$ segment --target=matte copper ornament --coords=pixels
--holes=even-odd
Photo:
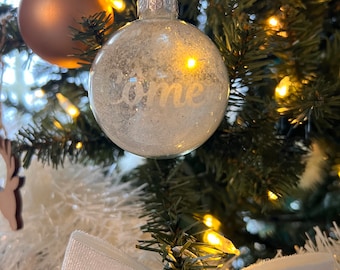
[[[77,54],[85,47],[82,42],[72,40],[72,33],[70,27],[74,27],[79,29],[82,17],[88,17],[102,11],[106,11],[112,13],[112,8],[109,0],[22,0],[19,6],[18,13],[18,22],[20,31],[23,38],[28,47],[35,53],[45,60],[60,67],[71,68],[76,68],[80,67],[80,60],[72,55]]]

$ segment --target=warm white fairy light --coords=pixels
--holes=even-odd
[[[78,142],[75,147],[77,148],[75,149],[79,149],[78,150],[82,148],[83,147],[83,143],[82,142]]]
[[[43,98],[45,95],[45,91],[42,89],[38,89],[34,91],[34,96],[38,98]]]
[[[282,98],[287,96],[288,95],[288,91],[289,87],[288,85],[279,85],[281,86],[276,87],[275,92],[277,95],[278,96]]]
[[[270,30],[275,32],[271,32],[269,31],[268,34],[276,34],[283,37],[287,37],[288,35],[286,31],[283,31],[283,23],[278,16],[272,16],[268,18],[267,21],[266,20],[268,30]]]
[[[275,16],[271,16],[267,21],[269,26],[276,30],[279,30],[277,29],[280,25],[278,18]]]
[[[221,245],[221,238],[217,235],[218,234],[212,231],[209,231],[206,236],[207,242],[210,244],[214,245],[218,246],[216,245]]]
[[[229,254],[233,254],[238,255],[241,253],[240,252],[229,239],[226,238],[222,235],[213,230],[210,229],[205,232],[204,233],[203,238],[203,242],[207,243],[219,250],[223,252]]]
[[[67,113],[69,115],[73,118],[77,118],[78,117],[80,113],[79,109],[68,100],[65,96],[60,93],[57,93],[56,96],[58,100],[60,105]]]
[[[271,201],[275,201],[279,199],[279,196],[273,192],[269,190],[268,189],[267,196],[268,194],[268,199]]]
[[[209,214],[205,214],[203,218],[203,222],[206,226],[215,230],[219,230],[221,226],[221,222],[216,218],[213,215]]]
[[[125,9],[126,5],[124,1],[120,0],[114,0],[113,2],[112,0],[112,5],[115,10],[119,12],[123,11]]]
[[[278,98],[284,98],[288,96],[289,95],[289,91],[292,84],[291,80],[290,80],[289,76],[285,76],[279,83],[275,89],[275,96]]]
[[[63,127],[61,123],[59,121],[55,120],[53,122],[54,126],[55,126],[59,129],[63,129]]]
[[[188,69],[193,69],[195,68],[197,64],[197,60],[195,58],[191,57],[189,59],[188,57],[187,63],[186,65]]]

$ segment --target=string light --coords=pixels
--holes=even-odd
[[[215,248],[223,252],[224,253],[239,255],[241,253],[240,252],[234,245],[231,241],[213,230],[209,229],[210,230],[205,231],[203,237],[203,241],[211,245]]]
[[[57,93],[56,96],[58,100],[60,105],[66,112],[69,115],[73,118],[77,118],[78,117],[80,113],[79,109],[68,100],[65,96],[60,93]]]
[[[340,165],[337,165],[336,167],[337,175],[340,179]]]
[[[113,0],[112,3],[113,8],[117,11],[120,12],[124,10],[126,6],[124,1],[120,0]]]
[[[63,127],[59,121],[55,120],[54,119],[53,124],[59,129],[63,129]]]
[[[289,108],[283,107],[280,108],[279,109],[278,107],[277,112],[283,115],[284,114],[289,111]]]
[[[288,96],[290,88],[292,85],[292,83],[289,77],[290,76],[285,76],[279,83],[276,88],[275,91],[275,96],[278,98],[284,98]]]
[[[278,103],[282,105],[283,102],[282,101],[289,96],[298,90],[300,84],[296,82],[293,83],[290,78],[289,76],[285,76],[279,83],[275,89],[275,97],[278,102]],[[289,109],[285,107],[282,107],[277,109],[278,113],[283,114],[285,114]]]
[[[276,34],[283,37],[287,37],[288,35],[286,31],[279,31],[283,29],[283,24],[280,19],[276,16],[272,16],[267,19],[267,29],[272,31],[266,32],[269,34],[273,34],[272,30],[273,31],[275,31],[275,35]]]
[[[78,142],[75,147],[77,148],[75,149],[81,149],[83,147],[83,143],[82,142]]]
[[[219,230],[221,226],[221,222],[216,218],[210,214],[205,214],[203,218],[203,222],[206,226],[215,230]]]
[[[202,217],[198,219],[204,222],[202,223],[210,229],[205,230],[203,234],[202,235],[202,241],[208,244],[212,247],[208,247],[204,246],[200,248],[210,254],[217,254],[220,252],[231,254],[239,255],[241,253],[240,252],[229,239],[225,238],[224,236],[217,232],[220,228],[221,226],[221,222],[211,214],[206,214]]]
[[[45,95],[45,91],[43,89],[39,89],[34,91],[34,96],[38,98],[43,98]]]
[[[195,68],[197,64],[197,60],[194,58],[190,57],[189,59],[188,57],[187,63],[186,65],[188,69],[193,69]]]
[[[268,199],[272,201],[274,201],[278,200],[279,196],[271,191],[269,190],[268,189],[267,196],[268,194]]]
[[[279,30],[280,28],[280,23],[277,17],[275,16],[270,16],[272,17],[268,18],[267,22],[270,27],[274,30]]]
[[[337,160],[337,164],[333,165],[332,168],[332,175],[335,176],[335,175],[339,177],[337,178],[340,178],[340,164],[338,163],[339,161]]]

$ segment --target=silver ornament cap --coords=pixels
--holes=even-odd
[[[137,2],[138,8],[138,16],[140,19],[153,18],[162,18],[160,17],[167,18],[177,18],[178,16],[178,5],[177,0],[140,0]]]

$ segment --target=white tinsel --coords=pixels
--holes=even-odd
[[[19,231],[11,231],[6,220],[0,215],[0,263],[1,269],[14,270],[45,270],[60,269],[70,234],[75,230],[81,230],[107,241],[128,255],[153,269],[163,269],[157,254],[136,249],[137,240],[146,238],[139,228],[146,222],[139,218],[141,211],[141,204],[139,200],[142,188],[134,188],[128,183],[119,182],[119,177],[104,177],[101,169],[66,163],[64,167],[57,170],[34,161],[25,174],[25,185],[21,189],[23,200],[23,212],[24,228]]]
[[[324,179],[325,173],[325,168],[327,164],[327,161],[326,154],[319,142],[315,141],[312,144],[312,148],[310,153],[309,154],[306,158],[306,165],[305,170],[301,176],[300,179],[300,187],[304,189],[308,189],[314,187]]]
[[[340,270],[340,231],[336,223],[333,221],[333,228],[331,228],[331,232],[329,236],[324,232],[321,231],[319,227],[314,227],[315,233],[316,233],[315,237],[315,241],[312,240],[307,233],[307,239],[305,243],[304,247],[295,247],[297,253],[299,254],[303,253],[322,252],[330,253],[333,256],[337,270]]]
[[[327,266],[327,270],[328,269],[334,265],[334,270],[340,270],[340,231],[336,223],[334,221],[333,225],[335,226],[331,230],[330,237],[324,232],[321,231],[319,227],[313,227],[316,233],[314,242],[307,233],[307,239],[305,243],[304,247],[295,246],[296,254],[288,256],[284,256],[281,250],[278,250],[276,255],[274,258],[266,260],[260,260],[246,268],[247,270],[264,269],[271,269],[270,267],[275,264],[283,263],[283,259],[289,259],[289,266],[285,265],[280,265],[281,269],[288,269],[292,270],[297,269],[307,269],[301,262],[305,256],[306,265],[309,265],[311,259],[310,254],[316,253],[312,258],[317,254],[316,262],[323,265],[323,267]],[[314,266],[313,270],[314,269],[325,269]],[[297,257],[293,255],[298,255],[304,257]]]

